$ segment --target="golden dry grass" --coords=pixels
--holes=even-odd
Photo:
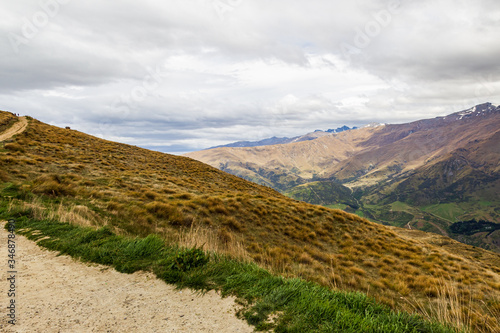
[[[3,188],[14,185],[20,194],[17,199],[11,198],[11,204],[31,208],[35,218],[49,218],[89,226],[109,225],[120,233],[138,235],[156,233],[169,241],[188,246],[196,246],[255,262],[285,276],[298,276],[330,287],[362,291],[397,309],[413,311],[461,325],[471,325],[475,330],[486,332],[500,328],[498,312],[500,301],[500,255],[449,240],[442,242],[423,233],[382,226],[340,210],[333,210],[292,200],[269,188],[254,184],[188,158],[170,155],[99,139],[79,132],[50,126],[31,119],[28,129],[0,147],[0,179]],[[9,145],[19,145],[22,149],[4,149]],[[445,306],[445,300],[453,301],[455,305]]]

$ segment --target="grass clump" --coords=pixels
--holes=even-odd
[[[13,152],[23,152],[25,151],[23,147],[19,144],[15,142],[11,143],[8,143],[4,145],[4,148]]]

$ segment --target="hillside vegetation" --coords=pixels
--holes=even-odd
[[[96,138],[73,130],[59,128],[31,119],[26,131],[0,145],[0,177],[2,204],[6,213],[29,217],[33,221],[42,220],[68,222],[74,225],[96,228],[106,226],[114,235],[146,237],[152,233],[167,243],[190,247],[195,246],[256,264],[282,276],[300,278],[334,289],[360,291],[395,309],[408,311],[463,327],[470,325],[477,331],[488,332],[500,329],[500,255],[462,244],[442,236],[384,226],[345,212],[293,200],[272,189],[252,183],[186,157],[174,156]],[[16,120],[10,113],[0,112],[0,124],[11,124]]]

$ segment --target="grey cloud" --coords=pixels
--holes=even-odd
[[[371,122],[400,122],[441,115],[487,101],[500,103],[499,53],[500,7],[497,0],[428,0],[420,1],[400,0],[357,1],[245,0],[228,2],[223,12],[214,5],[220,0],[172,1],[163,2],[155,0],[108,2],[98,1],[26,0],[1,4],[6,17],[0,24],[0,108],[31,115],[43,121],[60,126],[67,125],[98,136],[170,152],[183,152],[238,140],[256,140],[271,136],[294,136],[309,131],[344,125],[361,125]],[[12,33],[22,36],[23,25],[32,24],[34,16],[45,12],[41,4],[59,4],[52,16],[24,43],[18,44],[18,54],[12,46]],[[344,53],[347,44],[354,53]]]

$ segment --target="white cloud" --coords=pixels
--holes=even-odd
[[[108,2],[93,0],[83,2],[66,0],[26,0],[2,4],[4,18],[0,26],[0,85],[1,109],[31,115],[45,122],[74,128],[107,138],[170,152],[183,152],[238,140],[256,140],[271,136],[291,136],[314,130],[372,122],[401,122],[447,114],[486,101],[500,103],[500,45],[497,41],[500,31],[500,4],[495,0],[426,0],[422,1],[400,0],[357,1],[239,0],[160,1],[156,0]]]

